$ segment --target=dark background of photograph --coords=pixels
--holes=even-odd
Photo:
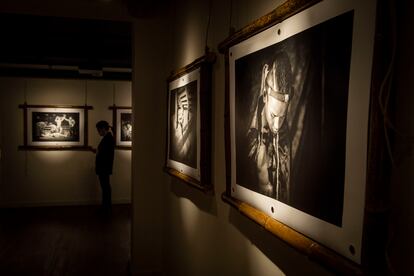
[[[41,141],[48,141],[46,142],[55,141],[65,141],[76,142],[80,141],[79,126],[80,121],[79,118],[79,113],[55,112],[32,112],[32,141],[38,142]],[[55,120],[56,116],[62,116],[65,115],[68,120],[71,116],[75,120],[75,124],[73,128],[71,128],[71,135],[67,137],[42,137],[36,135],[37,131],[36,132],[38,122],[44,122],[48,124],[51,123],[56,125]],[[61,128],[69,128],[69,123],[66,121],[62,121]]]
[[[304,212],[341,227],[342,221],[345,165],[347,108],[353,21],[353,10],[324,22],[278,43],[236,60],[235,65],[235,116],[236,160],[236,183],[258,193],[258,182],[256,164],[247,157],[250,149],[247,135],[260,91],[262,66],[267,63],[271,66],[274,54],[279,51],[286,51],[291,62],[293,77],[293,93],[285,123],[289,125],[291,140],[290,201],[285,203]]]
[[[130,124],[132,127],[132,114],[130,113],[121,113],[121,119],[120,117],[121,123],[121,141],[132,141],[132,137],[127,135],[126,134],[124,131],[123,126],[127,124]]]
[[[170,105],[170,122],[169,126],[170,140],[169,159],[179,162],[196,169],[197,167],[197,141],[196,137],[197,133],[197,80],[196,80],[189,83],[184,86],[171,90]],[[177,118],[176,119],[177,114],[175,113],[176,97],[178,94],[185,90],[187,88],[189,107],[188,111],[189,115],[188,128],[181,139],[176,140],[175,135],[176,122]],[[189,149],[185,155],[181,151],[184,145],[188,141]]]

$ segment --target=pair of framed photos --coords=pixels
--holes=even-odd
[[[360,274],[363,268],[383,266],[384,243],[380,238],[385,230],[375,227],[382,224],[384,217],[369,211],[376,209],[375,202],[382,202],[384,194],[380,184],[386,182],[386,170],[377,171],[386,162],[380,112],[377,101],[381,79],[385,73],[384,67],[389,58],[385,49],[374,43],[379,30],[376,25],[378,7],[376,0],[359,1],[355,0],[288,0],[273,11],[230,36],[219,45],[219,49],[226,57],[226,108],[225,112],[226,148],[226,191],[222,197],[227,202],[280,238],[304,253],[345,274]],[[201,108],[210,108],[203,100],[203,87],[211,87],[202,76],[202,69],[191,64],[170,77],[168,85],[168,115],[167,170],[172,174],[200,186],[203,180],[204,157],[208,156],[209,119]]]
[[[88,134],[88,110],[93,108],[90,106],[77,106],[31,105],[24,104],[19,106],[24,112],[24,145],[20,147],[23,149],[52,150],[89,150],[87,132]],[[114,127],[117,148],[121,148],[130,149],[132,141],[132,130],[131,107],[122,107],[112,106]]]

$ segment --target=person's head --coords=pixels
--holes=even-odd
[[[284,123],[292,90],[292,73],[289,58],[285,52],[277,53],[270,69],[270,70],[266,67],[264,79],[264,87],[263,96],[265,117],[270,130],[273,133],[277,133]]]
[[[96,126],[97,130],[100,136],[102,136],[106,135],[109,131],[110,127],[108,122],[103,120],[102,120],[98,122],[97,121]]]

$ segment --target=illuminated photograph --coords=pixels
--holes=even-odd
[[[259,224],[265,215],[276,224],[271,232],[283,239],[295,240],[284,235],[276,225],[280,223],[290,228],[292,235],[303,235],[360,264],[365,204],[366,170],[367,166],[371,76],[375,26],[375,2],[346,1],[328,0],[320,2],[281,21],[275,21],[264,28],[257,24],[270,18],[266,15],[251,24],[251,33],[237,32],[218,45],[219,49],[226,54],[228,66],[225,117],[227,185],[223,200],[240,209],[246,204],[252,208],[242,210],[249,218],[256,218]],[[358,22],[370,22],[357,27]],[[275,15],[285,11],[281,8]]]
[[[132,141],[132,116],[131,112],[121,112],[120,115],[120,124],[121,130],[120,141],[123,142],[128,142]]]
[[[32,112],[32,141],[80,141],[79,132],[79,113],[59,112]]]
[[[211,154],[211,126],[210,122],[211,114],[211,78],[212,66],[216,57],[214,53],[210,52],[172,73],[168,79],[168,93],[167,146],[165,171],[171,175],[192,186],[205,192],[213,190],[210,180]]]
[[[119,149],[125,149],[130,150],[132,147],[132,111],[131,107],[121,107],[116,105],[108,107],[113,110],[113,128],[115,135],[116,147]]]
[[[59,107],[36,105],[22,105],[20,106],[26,110],[24,119],[25,145],[23,146],[28,146],[40,148],[46,148],[63,147],[67,148],[76,147],[86,147],[85,142],[85,112],[92,107],[87,106],[83,107]]]
[[[237,165],[236,180],[239,185],[277,200],[331,223],[340,226],[342,221],[345,162],[346,125],[350,63],[352,40],[353,12],[348,12],[290,37],[285,40],[235,60],[235,126],[236,160]]]
[[[170,91],[170,101],[170,143],[169,157],[173,160],[186,165],[192,168],[197,168],[197,81],[193,81],[183,86]]]

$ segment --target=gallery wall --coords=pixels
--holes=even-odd
[[[132,216],[132,270],[136,273],[151,275],[162,272],[162,257],[164,238],[162,229],[169,226],[165,223],[166,210],[166,201],[168,177],[163,171],[166,134],[166,77],[171,69],[169,65],[170,41],[170,32],[167,11],[163,10],[156,16],[148,18],[141,18],[134,22],[133,29],[133,61],[132,100],[134,129],[140,129],[141,134],[133,135],[132,172],[132,203],[133,207]]]
[[[149,123],[159,130],[150,130],[150,134],[165,135],[155,139],[152,147],[146,148],[152,138],[144,137],[139,151],[134,148],[133,175],[134,191],[133,196],[134,206],[132,266],[134,275],[146,275],[162,271],[170,275],[327,275],[333,274],[276,238],[223,202],[220,197],[225,188],[224,117],[224,95],[225,85],[224,58],[220,53],[213,67],[212,116],[212,178],[215,195],[206,195],[176,179],[165,175],[162,171],[165,156],[166,102],[166,88],[163,83],[168,75],[168,71],[180,68],[203,55],[209,18],[209,1],[175,0],[168,14],[149,20],[139,20],[134,23],[135,54],[134,65],[135,69],[133,103],[137,108],[144,108],[135,122],[134,128],[148,128]],[[395,46],[393,85],[390,94],[388,119],[393,123],[394,130],[390,129],[390,147],[394,160],[390,190],[391,204],[386,204],[377,212],[390,215],[390,234],[387,238],[386,260],[389,270],[399,275],[412,275],[414,271],[412,260],[414,253],[414,241],[412,234],[414,223],[413,187],[414,171],[413,136],[414,130],[412,105],[414,101],[412,90],[413,60],[412,46],[414,41],[410,33],[414,8],[412,3],[395,3],[390,0],[389,15],[393,18],[398,36],[389,44]],[[217,45],[227,37],[232,26],[237,30],[277,7],[282,1],[224,1],[212,0],[208,46],[217,52]],[[157,112],[153,112],[142,100],[157,102]],[[150,57],[145,54],[152,48],[156,55]],[[157,26],[153,33],[149,26]],[[148,197],[140,193],[147,192]],[[153,239],[155,246],[150,245]],[[143,76],[144,72],[149,79]]]
[[[215,194],[207,195],[173,178],[169,178],[168,185],[169,189],[166,209],[169,226],[165,228],[166,244],[166,270],[173,275],[328,275],[330,274],[320,266],[311,262],[307,258],[268,233],[262,228],[242,215],[238,211],[222,201],[221,194],[226,188],[224,135],[225,74],[224,55],[217,52],[217,45],[229,35],[231,28],[240,29],[257,18],[271,11],[284,1],[212,1],[211,6],[210,24],[208,31],[207,45],[217,53],[217,62],[213,65],[212,114],[212,178]],[[176,69],[182,67],[204,54],[204,50],[209,16],[209,1],[183,1],[176,1],[174,32],[173,38],[172,68]]]
[[[224,109],[225,72],[223,55],[217,54],[217,60],[213,67],[212,112],[212,180],[215,191],[213,195],[208,195],[164,173],[167,98],[166,79],[170,71],[183,67],[204,54],[207,24],[209,19],[209,1],[196,1],[176,0],[167,15],[148,19],[140,19],[134,22],[134,74],[133,85],[134,129],[146,129],[147,135],[134,138],[133,161],[133,202],[132,269],[134,275],[149,275],[165,273],[171,275],[331,275],[331,273],[270,234],[221,200],[221,193],[225,191]],[[239,29],[253,20],[274,9],[281,1],[223,1],[213,0],[212,5],[208,41],[208,46],[217,53],[216,46],[229,35],[230,26]],[[232,16],[230,14],[230,3],[233,2]]]
[[[112,110],[107,109],[114,104],[121,106],[131,106],[131,82],[125,81],[105,81],[50,79],[0,78],[0,104],[1,122],[0,129],[1,165],[0,206],[5,207],[93,204],[98,204],[100,200],[100,190],[98,181],[94,171],[95,154],[91,151],[66,150],[62,151],[27,151],[18,149],[23,143],[23,109],[19,108],[19,104],[46,105],[89,105],[94,108],[88,112],[88,145],[96,149],[101,137],[96,133],[95,123],[100,120],[106,120],[112,123]],[[128,203],[132,200],[130,194],[131,178],[131,150],[115,150],[114,172],[111,178],[114,203]]]

